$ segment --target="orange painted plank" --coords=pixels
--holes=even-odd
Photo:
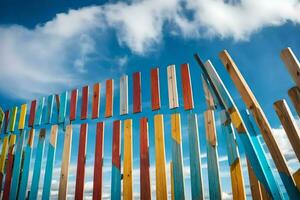
[[[140,192],[141,198],[142,200],[146,200],[151,199],[151,195],[150,178],[150,172],[149,167],[150,169],[149,160],[149,150],[148,145],[149,147],[148,136],[148,119],[146,118],[141,118],[140,121]]]
[[[82,89],[82,95],[81,110],[81,115],[80,119],[82,120],[87,119],[88,115],[88,102],[89,90],[89,86],[84,86]]]
[[[192,94],[191,80],[190,75],[189,66],[186,62],[186,64],[182,64],[181,67],[182,84],[183,96],[184,104],[184,108],[185,110],[189,110],[194,108],[193,93]]]
[[[30,112],[28,125],[29,127],[33,127],[34,123],[36,108],[36,100],[33,100],[31,103]]]
[[[134,73],[133,74],[133,113],[137,113],[142,111],[141,98],[141,72],[136,72]]]
[[[77,104],[78,90],[79,89],[74,89],[74,91],[73,89],[71,93],[70,106],[70,121],[72,121],[76,119]]]
[[[96,83],[95,85],[94,83],[93,90],[92,106],[92,119],[98,118],[99,117],[99,113],[100,99],[100,83]]]
[[[116,168],[120,169],[120,149],[121,151],[120,147],[121,143],[120,137],[121,133],[121,121],[119,120],[115,120],[113,123],[113,136],[112,153],[112,163]]]
[[[113,101],[114,91],[113,93],[114,87],[114,83],[113,79],[111,79],[106,81],[106,104],[105,117],[112,117],[113,113]]]
[[[160,92],[159,75],[159,70],[158,68],[155,68],[151,69],[151,94],[152,110],[156,110],[160,109],[161,105],[160,98]]]

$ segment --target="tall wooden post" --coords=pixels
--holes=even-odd
[[[288,94],[292,102],[299,117],[300,117],[300,88],[299,90],[298,86],[293,86],[295,87],[290,88],[288,92]]]
[[[291,49],[292,48],[288,48],[290,47],[283,49],[280,54],[281,58],[285,64],[296,85],[300,88],[300,64],[297,58]]]
[[[113,134],[112,153],[112,167],[111,186],[111,199],[112,199],[116,200],[121,199],[121,146],[121,121],[119,120],[117,120],[113,122]]]
[[[123,199],[126,200],[132,200],[133,198],[133,192],[132,169],[133,160],[132,143],[132,120],[130,119],[128,119],[124,121],[124,162],[123,189]]]

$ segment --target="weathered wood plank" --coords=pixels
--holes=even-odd
[[[169,65],[167,68],[168,84],[168,88],[169,104],[169,108],[171,109],[179,107],[178,98],[177,87],[176,72],[175,65]]]
[[[73,89],[71,93],[70,106],[70,115],[69,117],[70,121],[74,121],[76,119],[77,109],[77,105],[78,93],[78,89]]]
[[[30,111],[30,112],[28,124],[29,127],[33,127],[34,123],[36,108],[36,100],[34,100],[31,102]]]
[[[167,188],[166,167],[165,149],[164,130],[164,120],[163,115],[159,114],[154,116],[154,128],[155,140],[155,144],[156,174],[156,198],[159,199],[167,199]]]
[[[38,126],[41,125],[42,118],[44,105],[45,99],[44,97],[43,97],[39,99],[37,107],[35,116],[34,125]]]
[[[68,97],[68,92],[67,91],[63,92],[60,96],[59,101],[59,118],[58,122],[60,123],[64,123],[65,122],[66,114],[67,105]]]
[[[130,119],[128,119],[124,121],[124,164],[123,175],[123,199],[126,200],[132,200],[133,198],[133,192],[132,167],[133,161],[132,142],[132,120]]]
[[[120,115],[123,115],[128,114],[128,76],[126,75],[122,75],[120,79]]]
[[[182,86],[183,95],[184,107],[185,110],[190,110],[194,108],[193,93],[192,89],[190,73],[189,66],[186,62],[186,64],[182,64],[181,67]]]
[[[105,117],[112,117],[113,115],[113,106],[114,90],[114,80],[112,79],[106,81],[106,104]]]
[[[72,125],[67,125],[66,128],[64,142],[63,152],[62,156],[61,171],[59,184],[58,199],[63,200],[67,199],[68,180],[69,172],[69,167],[71,151],[72,137]]]
[[[104,147],[104,143],[103,145],[104,139],[104,122],[99,122],[97,123],[96,134],[95,154],[94,170],[94,174],[93,191],[93,199],[102,199],[102,176],[103,158],[104,152],[103,154]]]
[[[156,110],[160,109],[161,105],[160,96],[160,89],[159,72],[159,68],[154,68],[152,69],[151,70],[151,96],[152,110]]]
[[[100,100],[100,87],[101,89],[100,83],[95,83],[93,87],[93,91],[92,106],[92,119],[95,119],[99,117]]]
[[[46,113],[45,119],[45,123],[48,124],[52,123],[53,108],[54,104],[54,95],[51,95],[47,97]]]
[[[133,113],[137,113],[142,111],[142,104],[141,87],[141,72],[137,72],[133,73]]]
[[[82,95],[81,108],[81,112],[80,119],[82,120],[87,119],[88,115],[88,104],[89,90],[89,86],[85,85],[87,86],[82,87]]]
[[[112,153],[112,174],[111,179],[112,177],[111,184],[111,199],[116,199],[114,200],[121,199],[121,121],[119,120],[115,120],[113,123],[113,134]]]
[[[246,159],[247,161],[247,165],[249,178],[250,186],[252,197],[253,199],[258,200],[263,200],[262,196],[261,189],[258,179],[257,179],[255,174],[248,159]]]
[[[300,169],[298,169],[293,175],[295,181],[297,186],[298,190],[300,190]]]
[[[151,194],[150,175],[150,171],[149,150],[148,131],[148,119],[144,117],[140,119],[140,191],[141,199],[144,200],[150,200],[151,198]]]
[[[15,128],[16,118],[18,110],[18,106],[17,108],[16,106],[12,108],[9,121],[9,130],[12,134],[13,133]]]
[[[298,86],[295,86],[293,87],[288,90],[288,94],[291,100],[298,115],[299,117],[300,115],[300,88],[299,90]]]
[[[19,130],[23,130],[25,127],[26,116],[27,110],[27,104],[22,104],[21,106],[19,118],[18,128]]]
[[[280,54],[281,58],[285,64],[287,69],[292,77],[296,85],[300,88],[300,64],[297,58],[290,47],[283,49]]]

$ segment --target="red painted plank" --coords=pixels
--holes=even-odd
[[[6,110],[5,112],[4,127],[4,133],[7,133],[8,124],[9,124],[10,110]]]
[[[93,92],[92,107],[92,119],[98,118],[99,116],[99,107],[100,101],[99,103],[100,99],[100,83],[95,83],[97,84],[94,84],[93,88]]]
[[[81,124],[80,130],[79,147],[78,153],[77,170],[76,180],[75,195],[75,199],[83,199],[84,189],[85,170],[86,152],[87,133],[88,129],[88,125],[86,124]]]
[[[152,110],[156,110],[160,109],[161,104],[160,103],[160,93],[159,76],[159,70],[158,68],[155,68],[151,69],[151,94]]]
[[[78,90],[79,89],[74,89],[74,91],[73,89],[71,93],[70,106],[70,121],[72,121],[76,119],[77,104]]]
[[[115,120],[113,123],[113,136],[112,153],[112,164],[119,169],[121,168],[120,165],[120,153],[121,137],[120,139],[121,133],[121,121],[119,120]]]
[[[101,199],[102,197],[102,175],[103,157],[103,153],[104,129],[104,123],[102,122],[98,122],[100,123],[97,123],[96,135],[95,154],[94,170],[93,195],[93,199]]]
[[[148,119],[146,118],[141,118],[140,121],[140,190],[141,198],[142,200],[146,200],[151,199],[151,195],[150,180],[149,162],[148,137]]]
[[[106,106],[105,117],[112,117],[113,113],[113,80],[111,79],[106,81]]]
[[[184,107],[185,110],[189,110],[194,108],[193,96],[192,92],[191,81],[189,67],[190,66],[186,63],[187,64],[182,64],[181,66],[182,84],[183,93]]]
[[[36,108],[36,100],[33,100],[31,103],[30,111],[29,120],[28,126],[31,127],[33,127],[34,123]]]
[[[4,186],[3,195],[3,200],[7,200],[9,199],[9,195],[11,186],[12,174],[13,167],[14,155],[14,145],[11,145],[9,149],[7,162],[6,165],[6,173]]]
[[[81,110],[81,114],[80,119],[82,120],[87,119],[88,111],[88,102],[89,90],[89,86],[84,86],[82,89],[82,95]]]
[[[133,113],[137,113],[142,111],[141,100],[141,74],[140,72],[137,72],[133,73]]]

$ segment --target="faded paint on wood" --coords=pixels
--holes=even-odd
[[[120,115],[123,115],[128,114],[128,76],[126,75],[122,75],[120,79]]]
[[[66,114],[67,105],[68,97],[68,92],[66,92],[68,91],[64,92],[60,95],[59,102],[60,100],[59,105],[59,118],[58,122],[60,123],[64,123],[65,122]]]
[[[53,109],[54,103],[54,95],[50,95],[49,97],[48,95],[46,109],[45,123],[47,124],[51,124],[52,122]]]
[[[29,127],[33,127],[34,123],[36,108],[36,100],[34,100],[31,102],[30,111],[30,112],[28,124]]]
[[[106,81],[106,104],[105,117],[112,117],[113,115],[113,106],[114,90],[114,80],[112,79]]]
[[[27,110],[27,104],[22,104],[21,106],[19,118],[18,128],[19,130],[23,130],[25,127],[26,116]]]
[[[97,123],[96,134],[95,154],[94,168],[94,172],[93,191],[93,199],[101,199],[102,197],[102,177],[103,157],[104,143],[103,145],[104,139],[104,122],[99,122]]]
[[[137,72],[133,73],[133,113],[137,113],[142,111],[142,104],[141,87],[141,72]]]
[[[112,177],[111,184],[111,199],[121,199],[121,153],[121,121],[119,120],[115,120],[113,123],[113,135],[112,154]]]
[[[164,130],[164,120],[163,115],[159,114],[154,116],[154,128],[155,140],[155,144],[156,174],[156,198],[159,199],[167,199],[167,188],[166,167],[165,151]]]
[[[130,119],[128,119],[124,121],[124,160],[123,179],[123,199],[126,200],[132,200],[133,198],[133,190],[132,169],[133,161],[132,142],[132,120]]]
[[[148,119],[144,117],[140,119],[140,192],[141,198],[142,200],[146,200],[151,199],[151,194],[150,175],[150,171],[149,154],[149,150],[148,131]]]
[[[61,171],[59,184],[58,199],[63,200],[65,200],[67,197],[68,182],[69,170],[70,157],[71,153],[72,135],[72,125],[67,125],[66,128],[65,134],[63,151],[62,156]]]
[[[89,86],[84,86],[82,89],[82,95],[81,108],[81,112],[80,119],[82,120],[87,119],[88,115],[88,104],[89,90]]]
[[[95,83],[93,87],[93,91],[92,106],[92,119],[95,119],[99,117],[100,100],[100,87],[101,89],[100,83]]]
[[[169,104],[169,108],[171,109],[179,107],[178,98],[177,87],[176,72],[175,65],[169,65],[167,68],[168,84],[168,88]]]
[[[300,64],[297,58],[290,47],[289,47],[282,50],[280,55],[288,70],[294,81],[298,87],[299,89],[300,87]]]
[[[14,108],[12,109],[9,121],[9,130],[10,132],[14,132],[16,120],[18,109],[18,107],[14,106],[16,107],[12,107]]]
[[[3,178],[4,172],[5,163],[8,149],[9,137],[10,136],[5,136],[3,140],[1,155],[0,160],[0,185],[2,185]]]
[[[39,99],[37,107],[35,116],[34,125],[38,125],[37,126],[41,125],[42,118],[44,105],[45,99],[44,97],[43,97]]]
[[[202,74],[201,78],[202,76],[202,83],[205,97],[207,108],[211,109],[215,109],[215,104],[214,99],[211,92],[210,91],[207,83],[206,82],[204,77],[203,76]]]
[[[152,110],[156,110],[160,109],[161,105],[160,96],[160,89],[159,72],[159,68],[154,68],[152,69],[151,70],[151,96]]]
[[[183,95],[184,109],[186,110],[190,110],[194,108],[193,94],[192,89],[190,73],[189,66],[186,62],[186,64],[182,64],[181,67],[182,86]]]
[[[78,89],[73,89],[71,93],[70,106],[70,117],[69,115],[70,121],[74,121],[76,119],[77,109],[77,105],[78,93]]]

